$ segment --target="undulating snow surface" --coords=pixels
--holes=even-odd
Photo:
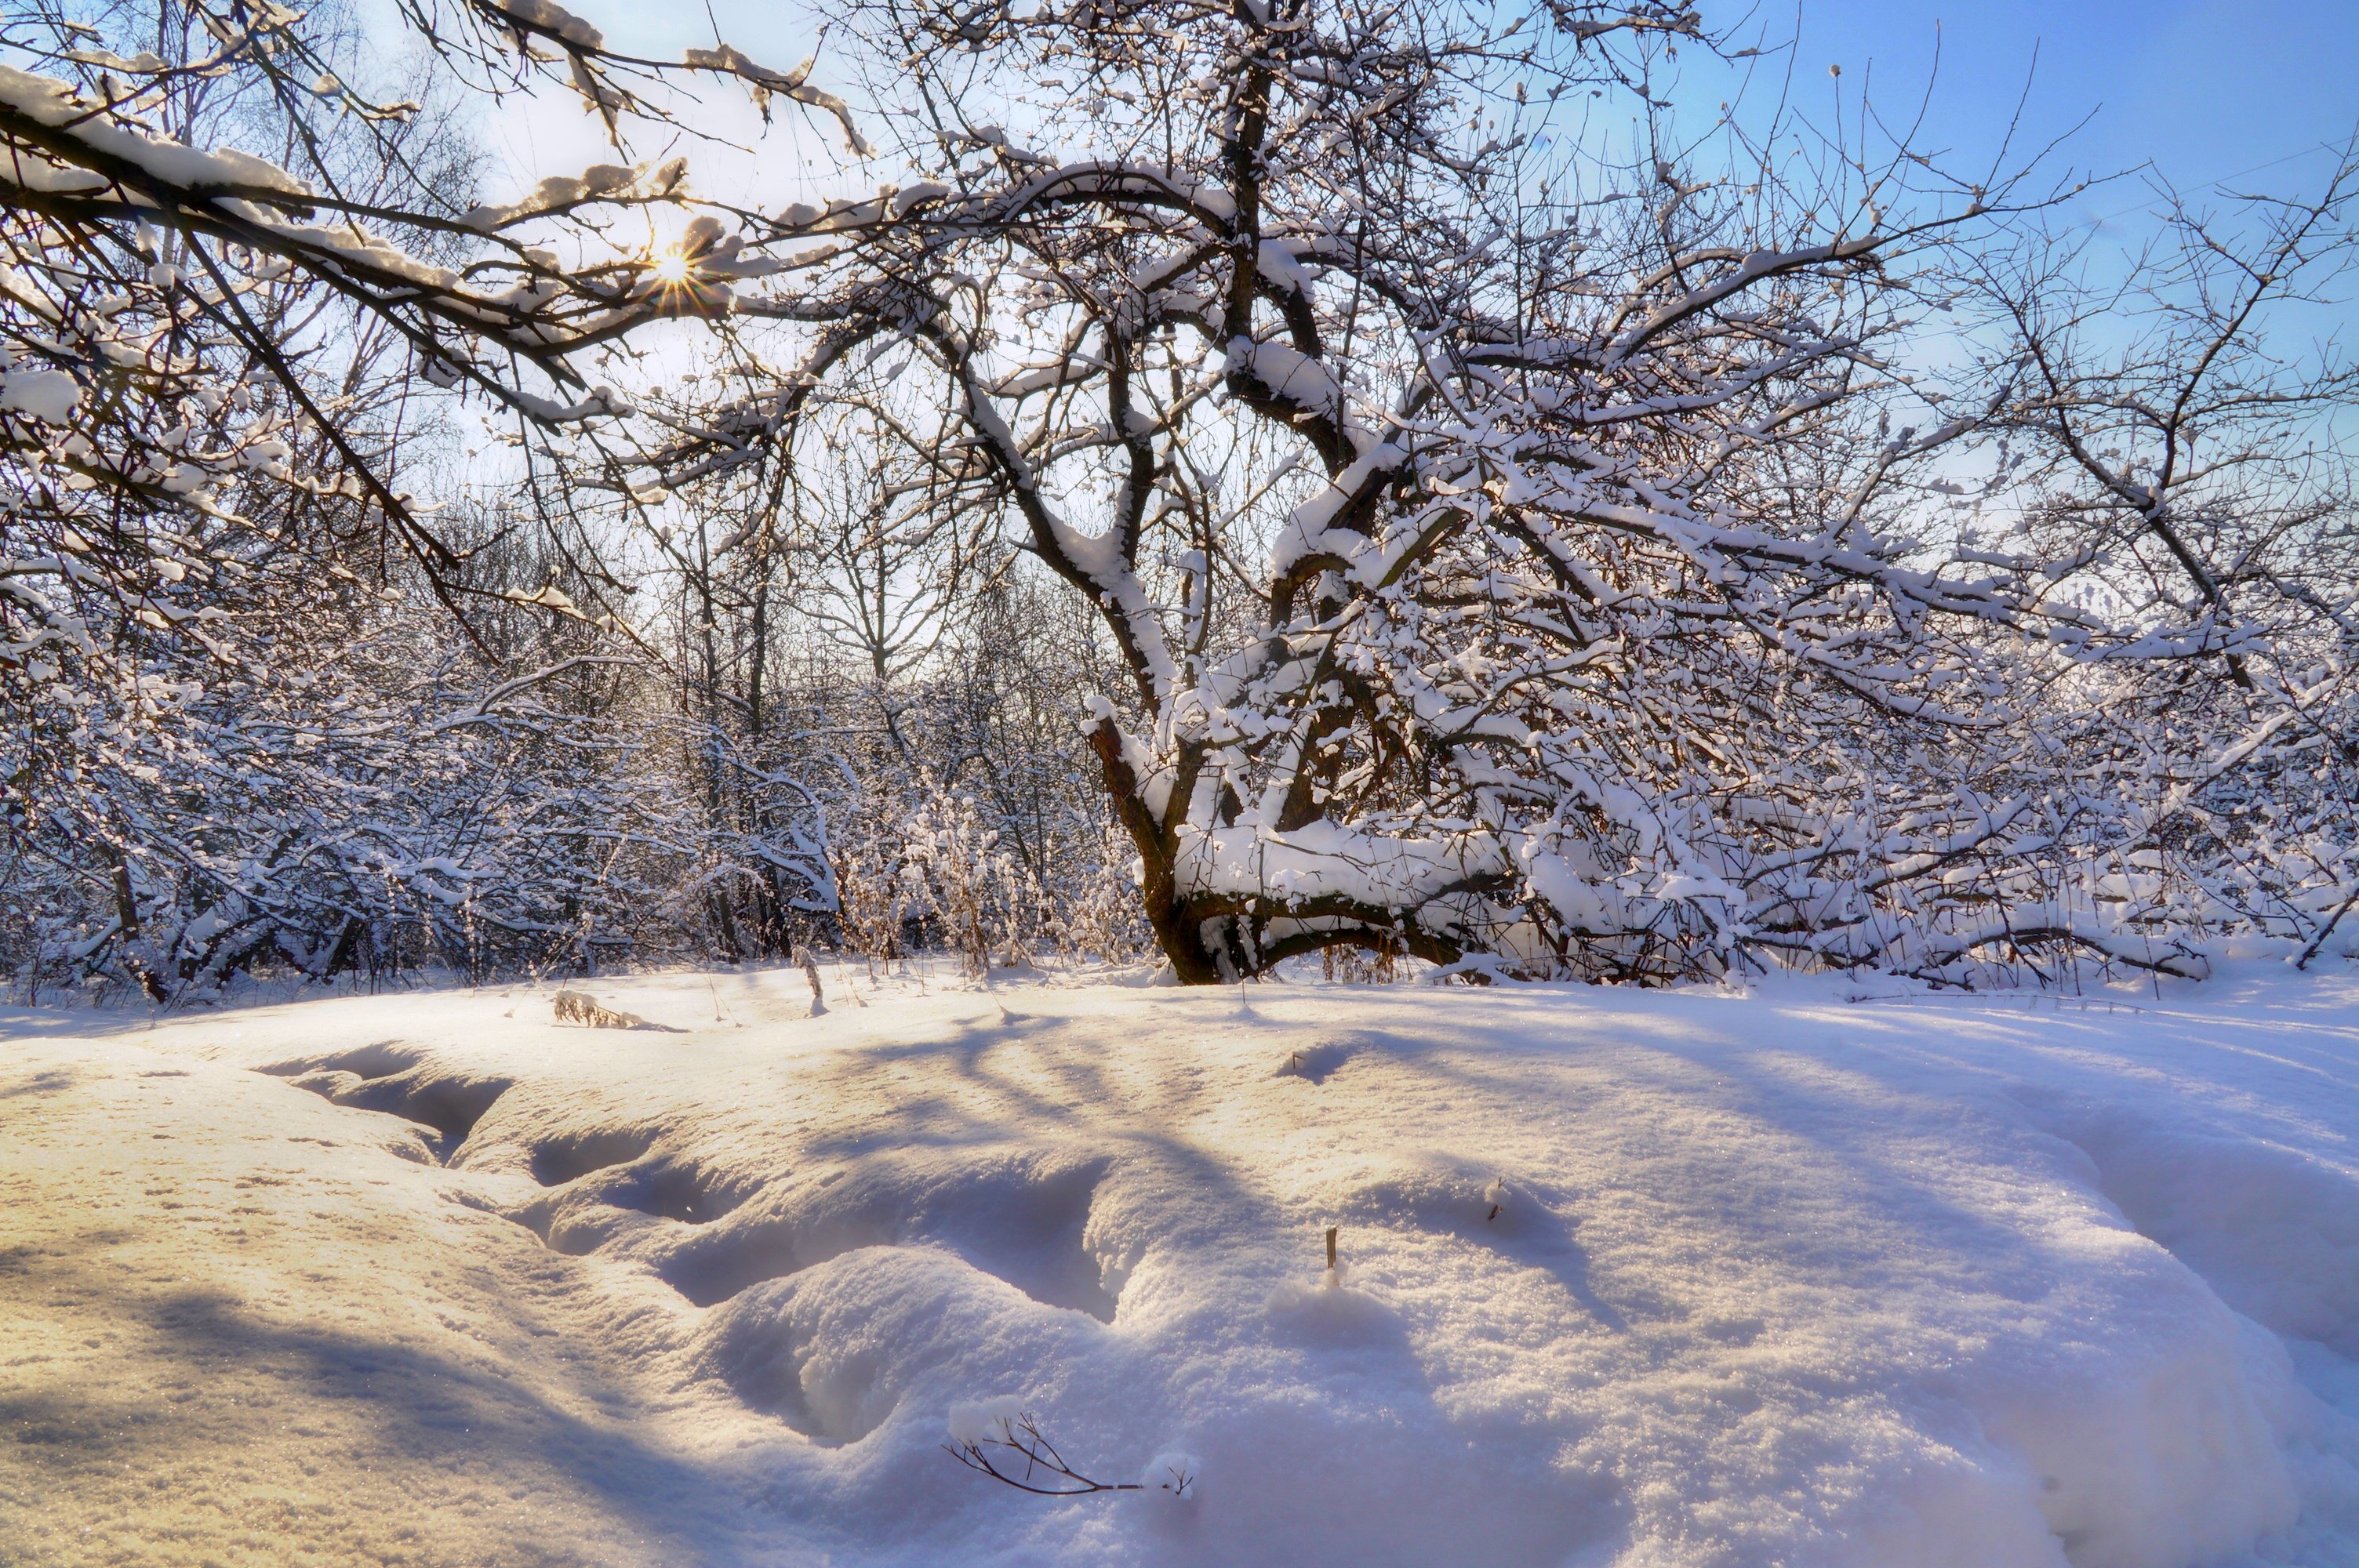
[[[1541,1564],[1584,1568],[2138,1568],[2359,1563],[2359,981],[2267,976],[2066,1000],[1851,999],[1819,982],[1730,996],[1572,989],[872,987],[811,1019],[799,973],[660,977],[588,989],[678,1033],[558,1026],[546,989],[339,1000],[136,1025],[90,1015],[14,1014],[0,1054],[0,1561],[12,1564]],[[1126,1481],[1173,1452],[1193,1456],[1196,1493],[1033,1498],[962,1468],[942,1449],[954,1405],[1016,1396],[1081,1471]],[[1323,1271],[1326,1227],[1340,1227],[1341,1281]]]

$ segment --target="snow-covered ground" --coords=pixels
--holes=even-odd
[[[546,989],[343,999],[165,1022],[16,1012],[0,1038],[0,1563],[14,1564],[1408,1564],[1599,1568],[2124,1568],[2359,1563],[2359,979],[2260,976],[2059,1000],[1850,996],[1824,981],[1725,995],[1548,988],[868,986],[812,1019],[799,973],[659,977],[588,988],[679,1033],[559,1026]],[[944,1452],[954,1406],[1017,1400],[1081,1472],[1130,1481],[1188,1455],[1192,1494],[1020,1495]]]

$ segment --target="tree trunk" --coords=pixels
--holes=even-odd
[[[1143,904],[1158,945],[1183,985],[1218,984],[1237,977],[1224,974],[1218,957],[1203,942],[1203,920],[1178,892],[1170,840],[1138,794],[1138,782],[1123,752],[1117,727],[1111,717],[1100,720],[1089,732],[1090,742],[1100,760],[1107,790],[1121,821],[1141,856]]]

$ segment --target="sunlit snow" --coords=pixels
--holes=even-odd
[[[2359,1563],[2359,981],[2253,973],[2191,986],[1987,999],[1812,982],[1734,993],[1266,984],[1221,989],[898,980],[831,968],[821,1018],[799,970],[588,983],[600,1003],[679,1032],[560,1026],[548,988],[353,998],[173,1019],[16,1011],[0,1045],[0,1561],[15,1564],[1542,1564],[1578,1568],[2149,1568]],[[1192,1465],[1193,1486],[1049,1500],[997,1486],[944,1451],[1025,1410],[1078,1471],[1114,1483]]]

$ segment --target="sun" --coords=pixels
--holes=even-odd
[[[678,287],[685,285],[690,276],[691,265],[690,258],[676,251],[666,253],[655,260],[652,270],[654,276],[658,283],[668,287]]]

